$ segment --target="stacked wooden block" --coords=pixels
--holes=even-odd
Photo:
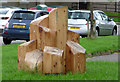
[[[81,72],[79,73],[84,73],[85,71],[85,64],[86,60],[85,56],[86,50],[81,46],[79,44],[72,41],[67,41],[67,52],[66,56],[67,54],[66,59],[66,67],[67,65],[66,69],[67,71],[71,71],[72,73]]]
[[[83,73],[85,72],[85,64],[86,58],[85,60],[86,51],[83,47],[79,45],[79,34],[69,31],[68,30],[68,8],[66,7],[59,7],[61,8],[57,8],[50,12],[49,15],[46,15],[32,21],[30,25],[30,41],[25,43],[18,46],[18,67],[19,69],[23,69],[29,71],[46,74],[60,73],[64,73],[64,74],[70,71],[70,72],[74,73],[78,72]]]
[[[43,58],[43,73],[51,74],[52,73],[62,73],[62,60],[63,50],[57,49],[59,48],[45,46],[44,51],[43,55],[44,53]]]

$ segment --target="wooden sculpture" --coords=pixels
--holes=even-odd
[[[79,34],[69,31],[68,30],[68,8],[66,7],[60,7],[53,10],[47,15],[40,17],[32,21],[30,25],[30,41],[22,44],[18,46],[18,69],[22,69],[39,73],[48,74],[57,74],[61,73],[65,74],[65,73],[70,71],[70,72],[74,73],[78,72],[83,73],[85,72],[85,64],[86,60],[85,56],[86,54],[86,50],[81,46],[79,44],[80,37]]]

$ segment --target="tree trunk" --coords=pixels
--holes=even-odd
[[[92,2],[89,2],[88,7],[90,11],[90,20],[91,24],[90,33],[88,34],[88,38],[92,39],[96,37],[95,35],[95,31],[94,28],[95,28],[93,23],[95,23],[93,17],[93,6]]]

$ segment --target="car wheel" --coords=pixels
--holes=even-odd
[[[87,35],[83,35],[80,37],[84,38],[88,36]]]
[[[30,41],[31,40],[27,39],[26,42]]]
[[[117,35],[117,31],[114,27],[112,34],[113,35]]]
[[[5,45],[7,45],[11,43],[13,41],[5,38],[3,38],[3,41]]]

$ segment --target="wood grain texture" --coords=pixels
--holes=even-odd
[[[40,57],[39,57],[36,65],[37,69],[37,73],[41,73],[42,75],[43,71],[43,52]]]
[[[24,69],[38,72],[39,73],[48,74],[52,74],[61,73],[66,74],[66,72],[71,71],[72,73],[81,72],[79,73],[84,73],[85,71],[85,65],[86,61],[85,54],[86,56],[86,51],[83,47],[79,45],[80,41],[80,35],[77,33],[73,33],[75,32],[68,31],[68,8],[66,7],[60,7],[53,10],[48,14],[50,15],[43,16],[32,21],[30,25],[30,42],[25,43],[18,46],[18,69]],[[39,53],[35,50],[39,50],[43,52]]]
[[[26,53],[27,50],[25,46],[18,46],[18,69],[24,69],[24,61]]]
[[[62,67],[62,60],[63,50],[57,49],[59,48],[45,46],[43,54],[43,73],[45,74],[49,74],[54,73],[52,74],[61,73],[63,72]]]
[[[57,36],[56,41],[56,47],[60,49],[64,50],[65,54],[64,52],[62,59],[63,63],[63,73],[66,73],[66,62],[65,64],[66,56],[66,45],[67,37],[68,23],[68,8],[66,7],[60,7],[59,9],[58,7],[57,14],[57,18],[56,16],[57,24],[56,32],[57,32],[56,38]]]
[[[56,47],[56,30],[58,21],[57,20],[57,9],[55,9],[49,13],[49,27],[51,30],[49,38],[50,39],[50,43],[51,45],[49,46],[54,47]]]
[[[51,54],[44,52],[43,53],[43,74],[47,73],[51,74],[52,69],[52,65],[51,60],[52,62]]]
[[[38,28],[37,33],[37,48],[39,49],[40,48],[43,52],[44,46],[50,45],[49,36],[50,36],[49,33],[45,32],[42,28],[38,27],[36,28]],[[49,22],[48,24],[49,18],[48,16],[46,17],[39,22],[39,26],[43,26],[44,27],[49,28]]]
[[[77,45],[75,42],[71,43],[71,46],[67,44],[67,50],[66,51],[68,52],[66,53],[66,70],[67,72],[72,72],[73,74],[79,72],[79,73],[84,73],[85,72],[86,58],[85,56],[86,56],[86,52],[82,53],[79,50],[83,48],[80,48],[81,46]],[[78,50],[74,49],[76,47],[79,48]],[[73,45],[75,45],[73,46]],[[71,46],[72,46],[72,47]]]
[[[41,72],[42,73],[42,71],[41,71],[42,67],[40,66],[40,67],[37,67],[39,63],[39,65],[42,63],[42,55],[43,53],[41,52],[41,50],[38,49],[33,50],[33,51],[29,52],[27,52],[25,57],[25,69],[23,69],[27,71],[37,72],[39,70],[39,72]],[[39,68],[38,70],[37,68]],[[41,68],[40,68],[41,67]]]
[[[22,44],[18,46],[18,69],[23,69],[24,68],[24,64],[25,58],[26,53],[36,49],[36,40],[33,40]]]
[[[80,35],[79,34],[68,30],[67,33],[67,40],[73,41],[79,43],[80,43]]]
[[[37,49],[39,49],[43,50],[44,46],[46,45],[50,45],[49,42],[49,38],[48,40],[49,34],[50,33],[46,33],[41,27],[40,29],[40,25],[42,27],[49,28],[49,23],[48,22],[49,18],[48,15],[44,15],[46,16],[43,16],[39,18],[38,18],[31,22],[30,27],[30,40],[35,40],[36,38],[37,42]],[[46,41],[47,41],[47,42],[46,43]]]
[[[59,74],[57,73],[62,73],[62,56],[58,55],[52,55],[52,72],[51,73],[57,74],[55,73]]]
[[[67,36],[68,24],[68,8],[66,7],[60,7],[58,8],[57,8],[50,12],[49,17],[49,27],[51,30],[50,35],[50,39],[49,37],[50,41],[51,47],[56,47],[65,51],[65,54],[64,52],[62,59],[63,63],[63,67],[62,71],[63,69],[65,74],[65,65],[66,67],[65,62],[66,47]]]

